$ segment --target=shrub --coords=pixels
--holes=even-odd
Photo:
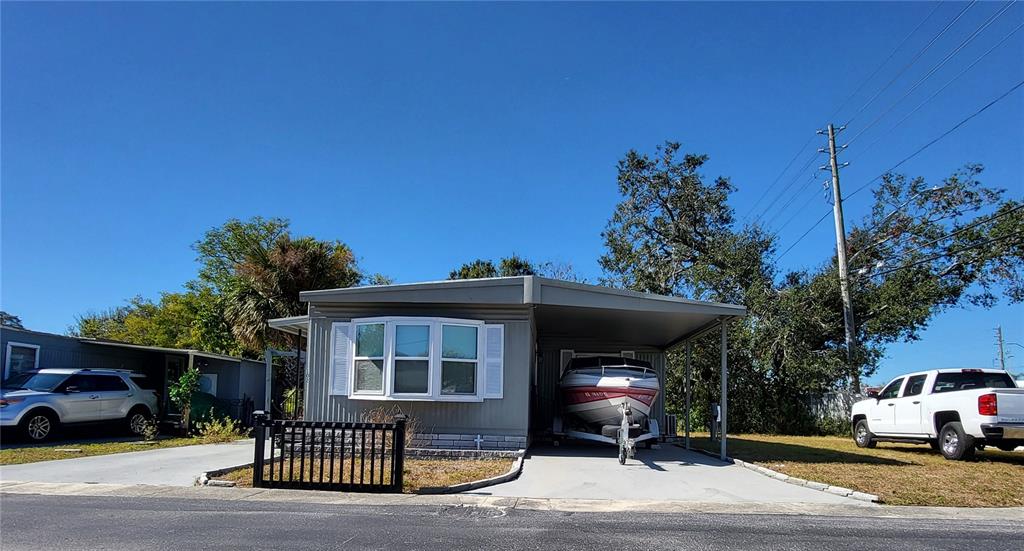
[[[147,416],[143,422],[139,435],[145,440],[148,441],[155,440],[159,434],[159,426],[154,417]]]
[[[366,411],[362,413],[361,418],[362,422],[373,423],[393,423],[396,415],[406,415],[405,438],[406,447],[411,447],[413,441],[419,433],[419,422],[417,418],[411,415],[405,414],[399,405],[394,405],[390,406],[380,406]]]
[[[201,439],[209,443],[229,442],[249,437],[250,429],[246,427],[239,421],[227,416],[219,415],[211,408],[206,416],[202,418],[195,423],[195,427],[194,434]]]
[[[199,389],[199,380],[201,375],[198,369],[192,367],[185,370],[179,378],[171,384],[168,390],[169,396],[172,402],[178,407],[182,414],[182,422],[183,430],[187,433],[191,425],[190,419],[191,409],[191,404],[193,396]]]

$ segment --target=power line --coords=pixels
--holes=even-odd
[[[866,188],[876,181],[918,155],[939,141],[958,129],[966,123],[1008,96],[1022,86],[1024,86],[1024,80],[1022,80],[1001,95],[991,101],[987,104],[959,122],[951,128],[919,148],[913,153],[903,159],[880,174],[867,182],[846,196],[843,200],[848,199]],[[832,212],[826,211],[822,216],[782,253],[775,259],[778,260],[797,245]]]
[[[985,241],[959,249],[955,251],[947,252],[933,255],[924,259],[883,271],[871,275],[874,277],[881,276],[901,270],[913,267],[939,259],[943,257],[954,255],[988,245],[997,242],[1003,241],[1012,237],[1017,237],[1016,233],[989,239]],[[1023,240],[1015,244],[1024,244]]]
[[[883,133],[867,146],[858,150],[858,155],[854,156],[854,160],[861,157],[864,152],[868,150],[890,134],[910,117],[922,108],[939,94],[965,74],[986,57],[1003,44],[1022,28],[1024,28],[1024,23],[1021,23],[1007,34],[988,50],[976,59],[959,73],[934,92],[907,114]]]
[[[812,165],[817,157],[818,153],[816,150],[797,171],[794,176],[784,188],[775,197],[754,219],[758,220],[769,212],[776,202],[787,193],[800,178],[806,169]]]
[[[767,186],[765,190],[750,209],[747,214],[747,217],[754,213],[758,204],[764,199],[775,185],[789,169],[801,154],[814,139],[815,135],[812,134],[808,140],[801,146],[797,152],[775,179]]]
[[[803,211],[817,196],[818,195],[811,195],[786,221],[779,228],[775,233],[778,234],[794,220],[801,215]]]
[[[847,98],[836,109],[827,119],[832,120],[862,89],[867,83],[871,81],[913,35],[926,23],[942,4],[941,2],[936,2],[934,6],[920,23],[909,33],[904,38],[878,66],[871,74],[867,76]]]
[[[776,258],[776,261],[780,259],[791,250],[804,238],[815,228],[831,214],[832,214],[831,210],[825,212],[822,216],[782,253]]]
[[[952,27],[978,0],[973,0],[965,7],[949,22],[912,58],[910,62],[906,65],[885,85],[877,92],[851,116],[844,126],[848,125],[861,113],[869,106],[911,67],[915,64],[920,57],[930,49],[932,45]]]
[[[998,97],[994,99],[984,106],[959,122],[951,128],[929,142],[925,144],[911,154],[874,178],[864,184],[845,197],[848,199],[855,195],[869,186],[874,182],[914,157],[958,129],[966,123],[979,115],[1024,85],[1024,80],[1022,80]]]
[[[797,190],[794,193],[790,195],[790,199],[778,209],[772,217],[765,222],[765,226],[770,226],[775,219],[776,219],[800,196]],[[809,181],[806,182],[805,185],[814,183],[819,173],[816,170],[812,175]]]
[[[858,131],[846,144],[847,146],[855,142],[859,137],[872,128],[935,73],[986,29],[1000,16],[1008,10],[1017,0],[1009,0],[1000,10],[988,18],[985,22],[934,66],[898,99],[894,102],[884,111],[880,114],[867,125]]]
[[[956,229],[938,238],[929,241],[915,247],[913,252],[922,252],[922,249],[946,240],[962,233],[977,226],[989,223],[1017,211],[1024,209],[1024,203],[1002,212],[998,212],[988,217],[973,222],[967,225]],[[895,255],[890,255],[881,259],[882,261],[895,258]],[[862,250],[868,250],[878,244],[867,247]]]
[[[866,77],[858,86],[853,93],[844,100],[829,117],[830,120],[843,109],[857,94],[864,86],[874,78],[916,32],[928,21],[941,5],[938,1],[922,21],[909,33],[899,43],[871,74]],[[750,208],[746,216],[751,217],[761,203],[797,160],[801,154],[814,139],[816,135],[812,135],[797,151],[783,169],[767,187]],[[899,74],[907,70],[952,24],[956,22],[970,6],[963,10],[937,35],[929,43]],[[870,102],[870,101],[857,112],[862,111]],[[798,174],[807,168],[805,167],[798,170]],[[755,220],[764,215],[762,214],[757,216]],[[794,180],[800,177],[795,175]],[[973,0],[972,5],[978,0]],[[792,186],[792,181],[787,188]],[[770,210],[770,206],[764,210]],[[887,87],[893,83],[891,81]]]

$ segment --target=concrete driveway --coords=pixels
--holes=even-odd
[[[530,450],[519,478],[513,481],[471,492],[485,495],[551,498],[646,500],[676,500],[700,502],[736,503],[745,502],[778,503],[867,504],[862,502],[772,479],[745,468],[724,462],[668,444],[661,444],[660,449],[638,450],[636,458],[620,466],[617,460],[617,447],[572,441],[559,447],[538,447]]]
[[[0,466],[0,480],[11,480],[41,482],[71,482],[192,486],[199,475],[205,471],[252,462],[254,440],[244,440],[230,443],[199,445],[69,459],[5,466]]]

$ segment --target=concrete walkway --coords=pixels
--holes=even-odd
[[[206,471],[252,462],[254,440],[244,440],[230,443],[188,446],[33,463],[16,465],[0,466],[0,481],[67,482],[117,484],[136,484],[178,486],[192,486],[199,475]]]
[[[538,447],[530,450],[518,480],[470,492],[477,495],[589,499],[686,501],[708,503],[810,503],[872,506],[867,503],[779,481],[742,467],[719,461],[708,456],[667,444],[651,450],[639,449],[636,458],[619,466],[615,447],[573,442],[559,447]]]

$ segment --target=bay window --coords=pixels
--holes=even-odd
[[[430,325],[396,324],[395,328],[394,351],[394,375],[393,394],[429,394]]]
[[[476,374],[478,362],[477,354],[478,334],[477,327],[473,326],[442,324],[441,369],[441,393],[445,395],[463,395],[476,393]]]
[[[481,321],[440,318],[388,317],[359,319],[332,324],[331,395],[347,395],[350,399],[396,400],[481,401],[486,398],[501,398],[503,375],[503,347],[504,327],[499,324],[488,325]]]
[[[373,323],[371,324],[360,324],[356,326],[355,351],[355,379],[353,387],[355,393],[378,394],[383,394],[384,385],[384,367],[385,363],[384,350],[385,323]]]

